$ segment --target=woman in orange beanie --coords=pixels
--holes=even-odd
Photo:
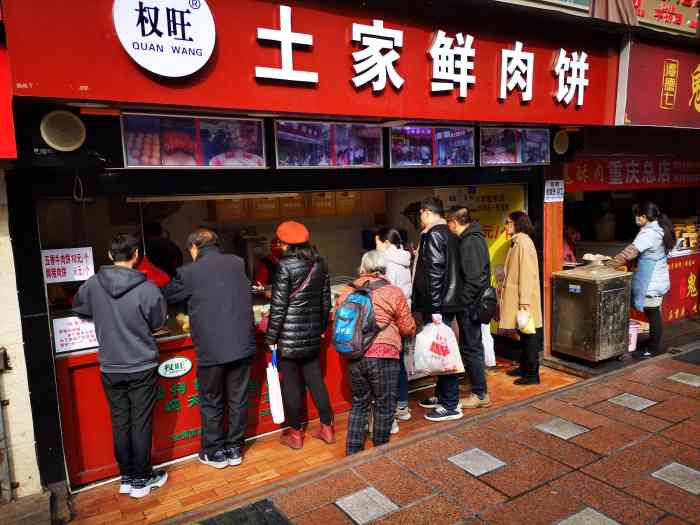
[[[303,438],[301,427],[301,410],[307,386],[320,414],[321,426],[311,435],[329,444],[335,442],[332,413],[328,393],[324,383],[319,361],[322,335],[326,331],[331,308],[330,282],[326,263],[309,243],[309,233],[305,225],[292,221],[288,221],[279,225],[276,232],[283,252],[272,286],[269,322],[266,338],[269,347],[278,351],[278,366],[281,376],[286,421],[289,427],[281,436],[281,442],[293,449],[303,448]]]

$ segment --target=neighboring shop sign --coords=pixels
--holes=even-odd
[[[545,180],[544,198],[544,202],[547,203],[563,202],[564,198],[565,190],[564,180]]]
[[[391,130],[391,167],[447,167],[474,166],[474,128],[458,127],[438,127],[409,126],[393,128]]]
[[[48,284],[81,281],[85,281],[94,274],[94,264],[93,260],[92,247],[82,247],[80,248],[68,248],[62,249],[42,250],[42,263],[45,283]]]
[[[537,29],[518,25],[516,31],[485,31],[474,17],[465,28],[463,22],[423,25],[412,18],[402,23],[395,13],[379,4],[367,10],[349,4],[329,11],[319,3],[290,7],[261,0],[209,0],[219,27],[236,28],[218,34],[217,57],[192,81],[176,85],[143,73],[122,51],[118,39],[108,37],[115,29],[105,22],[110,0],[58,5],[50,0],[37,0],[31,3],[13,2],[8,8],[8,39],[17,42],[13,64],[15,95],[168,105],[182,105],[242,111],[297,112],[305,108],[320,114],[389,118],[478,121],[541,122],[556,124],[611,124],[612,118],[607,100],[614,94],[617,43],[601,34],[585,39],[563,32],[549,32],[545,39]],[[205,38],[207,24],[195,23],[194,15],[208,9],[204,0],[116,0],[115,9],[123,10],[129,36],[120,35],[128,51],[137,54],[134,60],[174,52],[176,38],[194,39],[183,47],[202,49],[202,55],[177,55],[183,66],[168,70],[176,62],[165,58],[142,66],[161,75],[185,75],[202,66],[215,36],[212,28],[209,46],[196,41]],[[46,40],[56,46],[55,54],[72,57],[70,61],[56,61],[42,50]],[[53,22],[39,27],[35,22],[37,15]],[[90,28],[76,33],[75,27]]]
[[[668,31],[680,32],[695,35],[698,22],[698,6],[696,0],[675,0],[671,1],[655,0],[633,0],[634,7],[640,25],[647,26],[657,29],[662,29]]]
[[[618,125],[665,126],[689,128],[700,128],[700,52],[686,51],[671,47],[648,44],[632,40],[625,48],[620,61],[620,86],[618,90],[618,105],[616,119]]]
[[[665,321],[674,321],[683,319],[700,313],[699,308],[700,299],[698,289],[700,285],[699,279],[700,275],[700,253],[691,255],[669,258],[670,281],[672,285],[668,293],[664,298],[662,309],[663,316]]]
[[[549,130],[545,129],[513,128],[491,128],[485,127],[481,129],[480,152],[480,166],[512,166],[543,165],[550,163],[550,141]]]
[[[217,168],[244,168],[248,169],[265,167],[265,156],[262,121],[253,119],[211,118],[134,114],[123,114],[122,119],[122,139],[124,150],[125,167],[151,168],[160,167]]]
[[[216,29],[213,17],[206,0],[114,0],[113,9],[113,17],[114,29],[126,53],[139,65],[148,71],[166,77],[186,77],[196,72],[206,65],[214,49],[216,38]]]
[[[683,160],[671,157],[626,156],[622,157],[580,158],[564,165],[564,180],[567,192],[596,191],[622,191],[642,189],[690,187],[700,186],[700,160]]]
[[[52,319],[54,340],[54,347],[57,354],[73,351],[97,347],[98,343],[95,330],[95,327],[93,323],[75,316],[61,318]]]

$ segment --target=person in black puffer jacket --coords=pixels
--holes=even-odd
[[[321,426],[311,435],[330,444],[335,442],[332,413],[328,394],[320,368],[319,357],[322,347],[322,337],[326,330],[330,314],[331,304],[330,283],[326,263],[308,243],[310,234],[304,225],[290,221],[281,224],[276,231],[284,253],[280,260],[272,287],[269,323],[266,338],[268,345],[279,354],[278,367],[282,377],[282,388],[286,420],[290,428],[281,435],[281,443],[297,450],[303,446],[303,437],[301,433],[301,411],[306,385],[309,389],[320,414]]]

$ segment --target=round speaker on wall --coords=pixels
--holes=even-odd
[[[570,140],[568,132],[564,130],[558,130],[554,137],[553,144],[553,148],[555,152],[559,155],[564,155],[568,151],[570,144]]]
[[[82,146],[86,138],[86,127],[80,118],[73,113],[63,110],[56,110],[47,114],[42,118],[40,126],[40,132],[43,139],[49,146],[56,150],[64,152],[70,152],[75,150]]]

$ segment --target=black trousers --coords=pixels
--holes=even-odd
[[[104,391],[110,407],[114,445],[114,453],[122,476],[137,478],[145,478],[152,473],[151,458],[153,420],[153,410],[157,395],[157,367],[145,371],[134,373],[102,373],[101,378]]]
[[[522,351],[520,366],[523,372],[523,376],[527,378],[539,378],[539,356],[541,344],[541,330],[538,329],[535,334],[525,334],[519,331],[518,332],[520,339]]]
[[[252,357],[220,365],[198,367],[197,374],[199,386],[201,425],[201,450],[203,454],[211,455],[221,450],[234,447],[243,447],[247,421],[248,390]],[[226,409],[228,409],[228,432],[224,431],[224,418]]]
[[[645,307],[644,312],[649,320],[650,328],[650,338],[648,344],[648,350],[653,354],[657,355],[661,353],[661,343],[663,332],[663,324],[661,311],[661,307]]]
[[[459,327],[459,341],[460,351],[464,366],[471,385],[472,392],[480,396],[487,393],[487,385],[485,373],[484,354],[481,326],[480,322],[471,320],[468,312],[462,312],[457,315],[457,320]]]
[[[281,375],[281,383],[286,423],[296,430],[301,430],[301,414],[306,388],[310,390],[313,400],[319,412],[321,423],[328,425],[332,424],[333,418],[328,392],[324,382],[318,356],[310,359],[301,360],[281,358],[278,361],[278,369]]]

